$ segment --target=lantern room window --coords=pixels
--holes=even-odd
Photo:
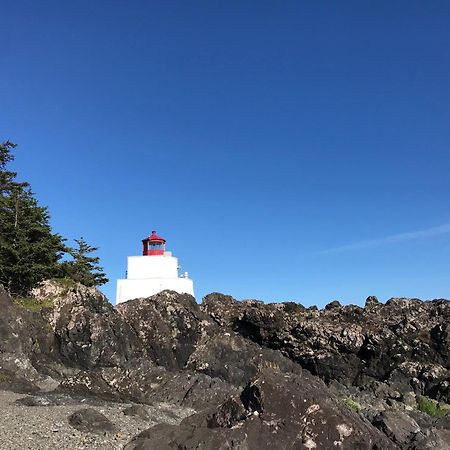
[[[152,234],[147,238],[142,240],[143,246],[143,255],[146,256],[164,255],[165,249],[165,243],[166,243],[165,239],[157,235],[155,231],[152,231]]]

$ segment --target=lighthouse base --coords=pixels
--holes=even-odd
[[[117,280],[116,300],[116,304],[132,299],[152,296],[164,290],[172,290],[181,294],[184,293],[194,296],[193,282],[190,278],[148,278],[146,279],[121,279]]]

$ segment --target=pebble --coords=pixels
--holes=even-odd
[[[147,429],[158,423],[178,424],[183,418],[195,413],[192,409],[179,407],[172,412],[158,405],[146,406],[150,419],[145,422],[139,417],[123,415],[123,409],[132,405],[129,403],[104,402],[100,405],[92,405],[92,407],[103,414],[117,426],[120,432],[101,435],[81,432],[73,428],[68,424],[67,419],[70,415],[81,408],[85,408],[87,400],[80,399],[79,401],[61,405],[29,406],[22,405],[14,402],[21,398],[27,397],[27,395],[0,390],[0,405],[2,405],[2,411],[0,423],[1,449],[16,450],[95,450],[119,450],[143,429]]]

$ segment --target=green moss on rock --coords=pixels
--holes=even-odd
[[[356,411],[359,411],[361,408],[361,404],[355,401],[350,398],[345,398],[344,401],[345,404],[350,408]]]
[[[44,308],[50,308],[54,306],[53,300],[48,299],[40,301],[33,298],[16,298],[12,300],[15,304],[25,309],[32,311],[39,311],[43,309]]]
[[[417,399],[417,406],[418,410],[427,414],[433,417],[442,417],[450,414],[450,405],[444,403],[440,403],[435,400],[429,398],[425,396],[419,396]]]

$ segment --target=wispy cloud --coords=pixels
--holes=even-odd
[[[345,252],[380,246],[413,240],[426,238],[430,238],[441,235],[450,233],[450,223],[421,230],[392,235],[376,239],[369,240],[365,240],[349,244],[328,249],[318,252],[318,254],[333,254]]]

